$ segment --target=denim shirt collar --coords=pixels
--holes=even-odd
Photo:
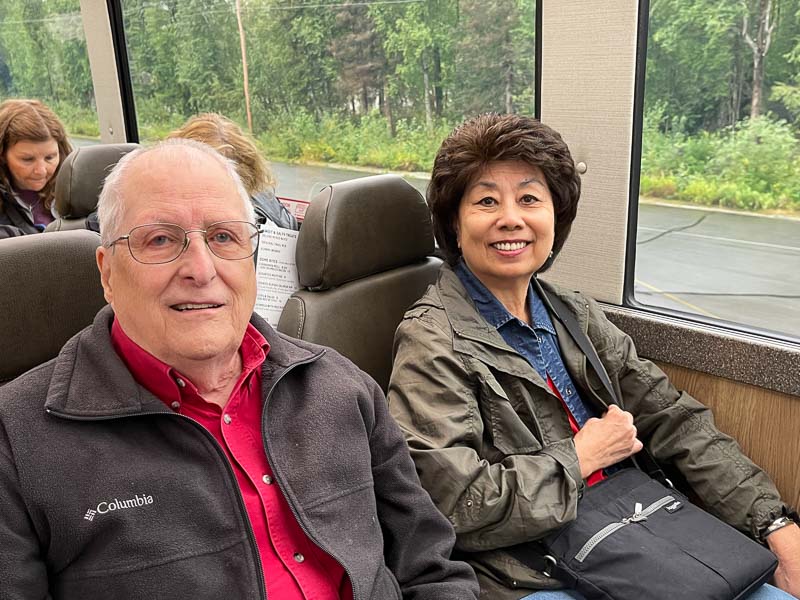
[[[513,320],[517,320],[504,306],[468,268],[463,259],[460,259],[454,270],[483,318],[494,327],[498,329]],[[546,331],[552,335],[556,335],[551,319],[543,302],[530,283],[529,283],[527,298],[533,323],[532,328]]]

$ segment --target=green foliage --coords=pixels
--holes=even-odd
[[[641,195],[653,197],[668,198],[675,196],[677,191],[677,184],[674,176],[664,175],[658,175],[642,174],[640,177],[640,191]]]
[[[714,133],[702,131],[692,137],[679,130],[660,131],[657,124],[662,114],[657,112],[647,116],[645,121],[640,193],[647,196],[678,199],[701,204],[751,210],[800,210],[800,142],[792,128],[786,121],[763,117],[753,120],[745,119],[733,127]]]
[[[97,116],[95,110],[91,108],[75,106],[76,105],[66,102],[60,102],[51,106],[51,107],[63,123],[69,135],[73,136],[98,139],[100,134]]]
[[[329,114],[317,121],[308,111],[297,111],[289,118],[275,120],[258,139],[270,159],[312,162],[328,162],[412,171],[429,170],[441,140],[452,127],[444,123],[435,126],[432,132],[425,125],[403,120],[396,123],[396,133],[393,137],[387,120],[376,111],[358,119]]]
[[[236,6],[241,6],[253,130],[270,158],[358,165],[407,170],[428,170],[441,140],[462,119],[484,111],[533,113],[536,0],[426,0],[372,3],[313,0],[125,0],[122,6],[140,138],[160,139],[199,111],[215,111],[247,124],[243,61]],[[750,33],[766,3],[755,0],[651,0],[640,191],[650,196],[745,209],[800,210],[800,0],[772,0],[772,30],[762,85],[766,116],[748,120],[754,75],[752,51],[743,33],[745,22]],[[52,106],[73,135],[99,135],[78,0],[4,0],[0,4],[0,96],[38,97]]]

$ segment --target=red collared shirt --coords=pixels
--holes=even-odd
[[[275,480],[264,450],[261,429],[262,417],[261,366],[269,350],[269,343],[252,325],[248,325],[240,347],[242,371],[224,408],[204,400],[190,380],[140,347],[128,337],[115,319],[111,333],[112,344],[137,381],[176,412],[196,420],[212,434],[225,453],[235,473],[259,551],[269,597],[284,600],[352,600],[351,584],[341,565],[321,549],[305,534]]]

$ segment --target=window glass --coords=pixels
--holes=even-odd
[[[160,139],[195,113],[210,111],[222,113],[253,133],[277,175],[279,196],[308,199],[325,184],[379,171],[410,172],[409,181],[423,191],[435,152],[447,132],[466,115],[487,111],[533,112],[535,0],[376,0],[371,2],[247,0],[125,0],[122,5],[139,131],[143,140]]]
[[[79,0],[3,0],[0,4],[0,100],[11,98],[28,98],[40,100],[49,106],[63,122],[74,146],[99,140],[99,130],[93,87],[80,11]]]
[[[663,307],[769,330],[800,339],[800,0],[778,2],[729,0],[700,1],[662,0],[650,3],[635,274],[635,299],[642,304]]]

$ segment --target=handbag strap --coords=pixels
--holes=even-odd
[[[549,304],[552,313],[563,325],[585,356],[605,388],[614,404],[621,405],[607,372],[588,336],[583,331],[574,314],[558,296],[545,290],[538,280],[534,279],[541,297]],[[635,456],[630,457],[631,462],[637,467],[651,477],[672,488],[674,487],[650,453],[644,446],[641,451]]]

